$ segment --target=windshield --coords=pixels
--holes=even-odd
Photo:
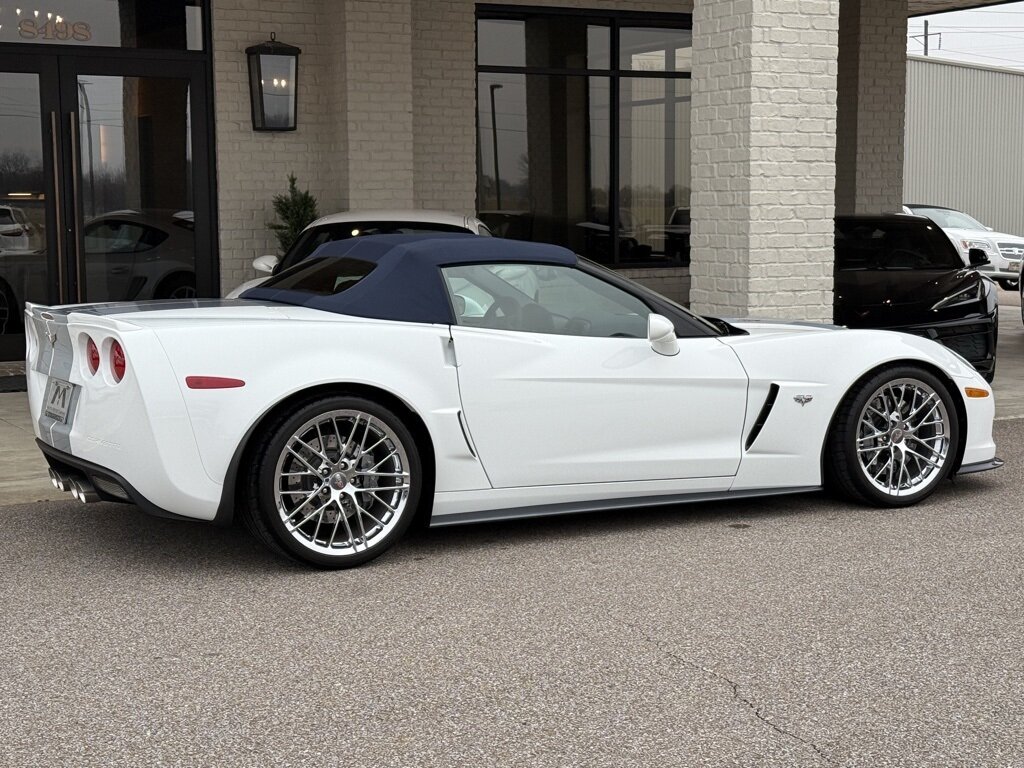
[[[965,264],[945,234],[933,224],[906,218],[893,217],[882,219],[838,219],[836,223],[835,246],[836,268],[841,271],[961,269]]]
[[[975,219],[964,213],[955,210],[940,208],[909,206],[915,214],[926,216],[945,229],[967,229],[984,230],[987,228]]]
[[[325,243],[357,237],[384,234],[469,233],[464,227],[428,222],[388,221],[350,221],[341,223],[327,224],[311,227],[303,231],[281,261],[279,271],[290,268],[304,259]]]

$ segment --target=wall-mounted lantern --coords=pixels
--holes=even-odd
[[[288,131],[296,129],[297,60],[301,50],[296,47],[277,41],[273,32],[269,41],[246,48],[249,71],[253,129],[257,131]]]

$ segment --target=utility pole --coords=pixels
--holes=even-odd
[[[925,19],[924,24],[924,37],[923,41],[924,51],[924,56],[928,57],[929,53],[929,21]]]
[[[492,129],[493,157],[496,191],[496,204],[498,211],[502,210],[501,191],[501,184],[499,168],[498,133],[496,121],[495,91],[504,87],[500,84],[492,84],[489,86],[490,92],[490,98]]]

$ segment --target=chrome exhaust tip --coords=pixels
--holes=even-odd
[[[86,480],[83,479],[72,482],[71,491],[74,498],[83,504],[87,503],[91,503],[99,501],[99,496],[94,487]]]
[[[63,492],[72,491],[72,482],[69,476],[57,470],[50,468],[48,471],[49,476],[54,487]]]

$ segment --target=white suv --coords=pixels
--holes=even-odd
[[[971,249],[979,249],[985,252],[990,260],[989,264],[978,267],[979,271],[995,280],[1006,290],[1016,290],[1020,276],[1021,264],[1024,259],[1024,238],[994,231],[963,212],[947,207],[906,203],[903,207],[905,213],[925,216],[933,220],[947,235],[954,244],[966,264],[970,264],[968,254]]]
[[[252,263],[254,269],[267,275],[247,281],[227,294],[225,298],[236,298],[243,292],[260,284],[272,274],[300,262],[316,250],[322,244],[336,240],[378,234],[415,234],[436,232],[447,233],[464,233],[487,236],[492,234],[483,222],[474,217],[440,211],[420,210],[405,210],[401,211],[353,211],[328,215],[314,221],[305,228],[284,256],[266,255],[256,258]]]

